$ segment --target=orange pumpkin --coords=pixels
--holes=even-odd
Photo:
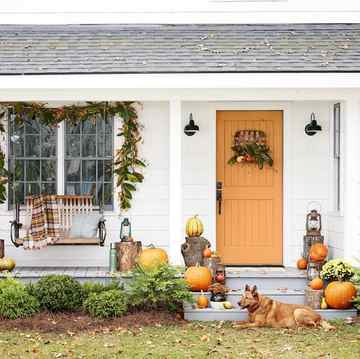
[[[209,304],[209,300],[208,299],[203,293],[203,291],[201,291],[201,296],[200,294],[197,298],[197,307],[201,309],[207,308]]]
[[[207,291],[212,282],[212,275],[208,267],[200,266],[192,266],[187,269],[184,275],[185,280],[190,287],[192,291]]]
[[[155,246],[151,246],[143,249],[137,260],[138,263],[142,269],[146,271],[149,270],[153,270],[159,267],[160,265],[168,263],[168,256],[165,250],[158,248],[153,247]]]
[[[307,269],[307,260],[304,258],[300,258],[297,262],[297,267],[299,270],[303,270]]]
[[[314,278],[309,284],[310,288],[314,290],[321,290],[323,288],[324,284],[322,279],[318,277],[316,278]]]
[[[356,287],[350,282],[334,281],[327,286],[325,290],[325,296],[326,302],[330,308],[339,309],[347,309],[352,307],[351,300],[356,297],[357,291]]]
[[[209,247],[208,247],[206,248],[205,248],[203,252],[203,256],[204,258],[208,258],[211,257],[212,253]]]
[[[325,260],[328,254],[328,250],[327,246],[321,243],[314,243],[310,248],[309,254],[310,256],[310,260],[314,262],[321,262]]]

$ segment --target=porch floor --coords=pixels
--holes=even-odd
[[[36,266],[22,267],[18,266],[12,273],[13,275],[20,278],[35,277],[42,277],[51,274],[58,274],[69,275],[74,277],[105,278],[110,278],[116,276],[128,276],[128,274],[124,274],[117,272],[113,273],[109,271],[107,267],[96,267],[92,266],[84,267],[58,267],[42,266],[44,267]],[[226,267],[226,275],[229,277],[283,277],[306,277],[306,273],[295,268],[289,267]],[[5,275],[0,273],[0,277]]]

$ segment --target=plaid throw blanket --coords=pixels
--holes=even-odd
[[[32,197],[31,208],[31,221],[28,234],[24,239],[24,249],[39,249],[46,246],[50,243],[53,243],[59,239],[61,235],[59,220],[59,214],[57,201],[55,195],[41,195]]]

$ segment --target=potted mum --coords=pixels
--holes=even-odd
[[[327,304],[330,308],[337,309],[346,309],[351,308],[352,304],[352,300],[356,297],[357,290],[353,283],[350,282],[350,279],[354,276],[355,272],[353,266],[349,263],[341,259],[333,259],[326,263],[323,267],[321,273],[321,278],[325,280],[328,284],[325,290],[325,299]]]

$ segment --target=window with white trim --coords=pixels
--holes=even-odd
[[[108,210],[113,210],[113,118],[104,118],[100,115],[95,118],[84,121],[75,126],[65,123],[60,129],[64,128],[64,133],[58,128],[45,126],[35,119],[25,119],[20,123],[15,123],[15,116],[10,116],[8,124],[9,130],[8,166],[11,176],[9,183],[9,209],[18,203],[24,204],[26,196],[43,193],[50,194],[89,194],[93,196],[95,205],[99,205]],[[58,174],[63,171],[57,167],[63,166],[64,178],[59,178]]]

